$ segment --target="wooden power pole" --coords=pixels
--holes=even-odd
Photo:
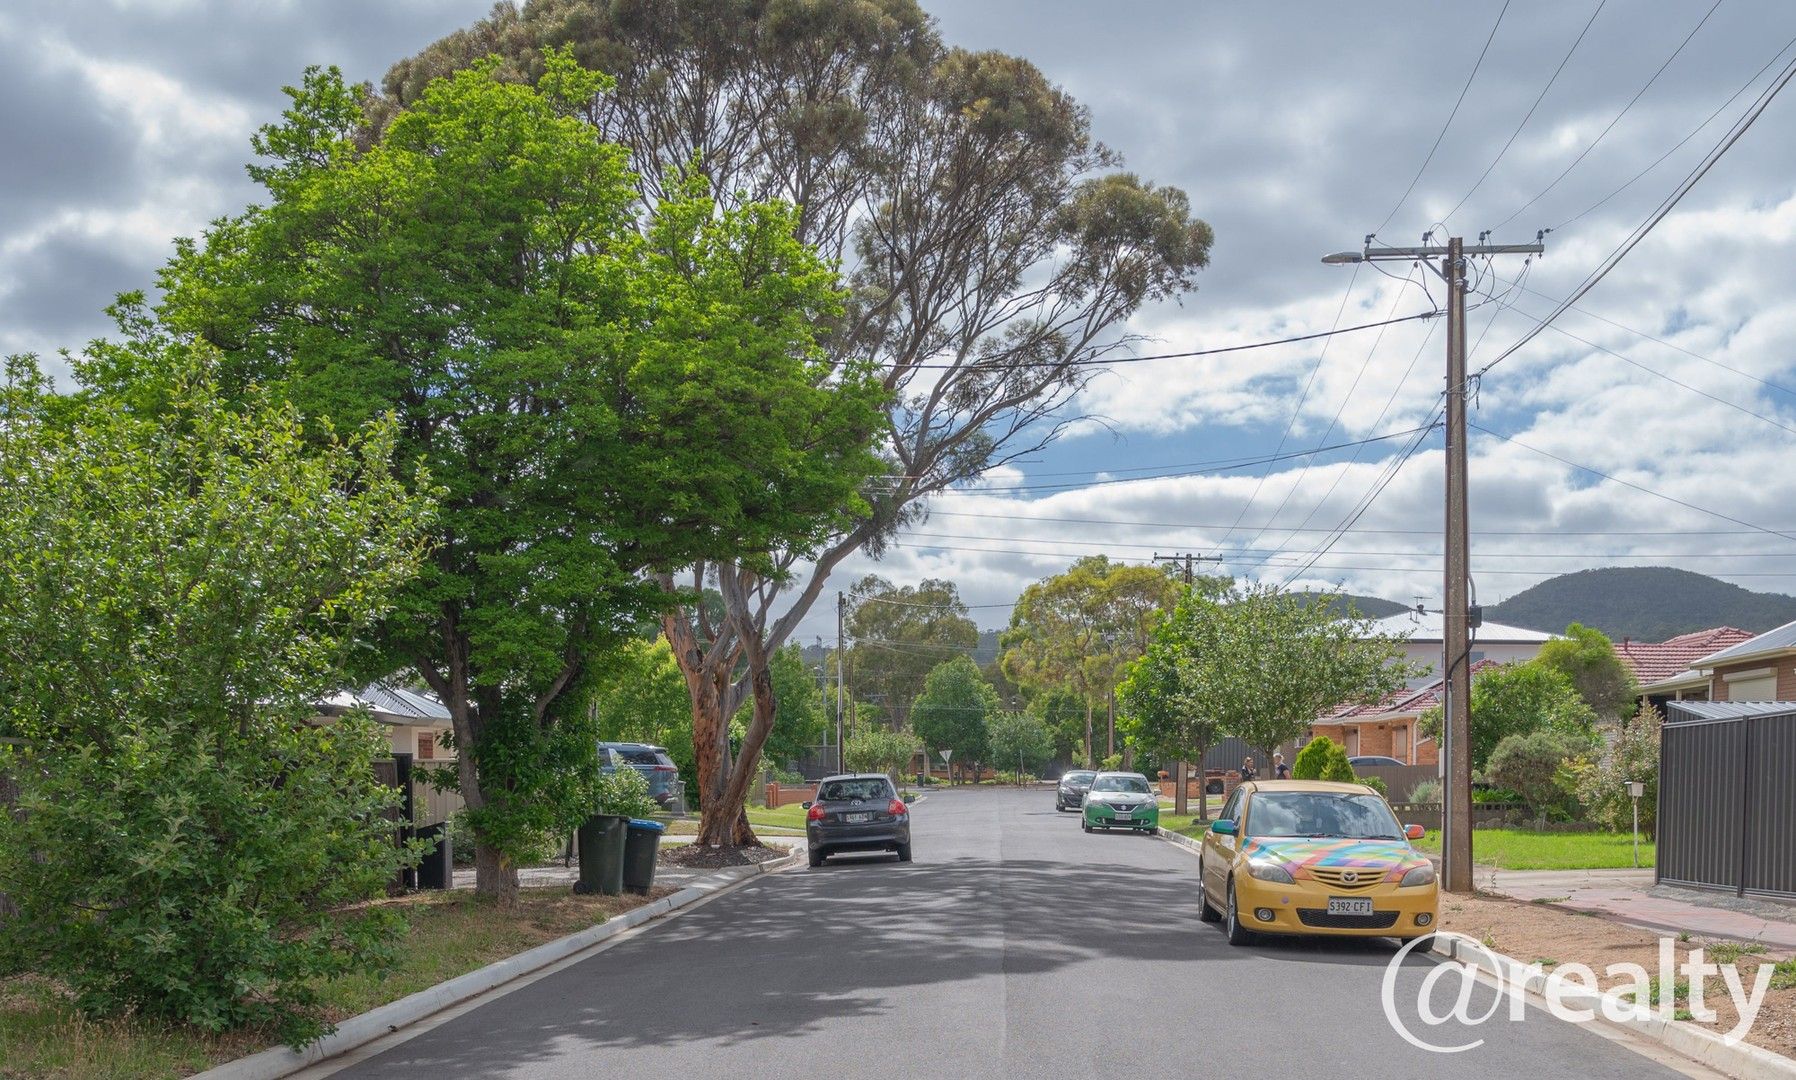
[[[1469,544],[1466,404],[1468,393],[1465,319],[1468,257],[1516,254],[1539,255],[1545,250],[1541,243],[1512,245],[1464,244],[1462,237],[1451,237],[1445,246],[1373,247],[1368,236],[1364,250],[1325,256],[1324,263],[1339,264],[1379,261],[1418,261],[1439,273],[1447,287],[1447,357],[1444,402],[1446,466],[1444,529],[1442,674],[1444,687],[1442,761],[1443,801],[1443,886],[1448,892],[1469,893],[1473,890],[1469,643],[1474,614],[1469,604]]]

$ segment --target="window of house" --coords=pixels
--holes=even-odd
[[[423,732],[418,735],[417,744],[417,757],[421,760],[430,760],[435,758],[435,735],[430,732]]]
[[[1776,701],[1776,679],[1774,675],[1757,678],[1730,680],[1725,683],[1728,701]]]

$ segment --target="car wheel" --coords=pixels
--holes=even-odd
[[[1219,922],[1223,916],[1209,901],[1207,891],[1203,885],[1204,877],[1203,864],[1200,856],[1198,867],[1198,878],[1200,886],[1200,920],[1207,923]]]
[[[1434,934],[1424,934],[1399,939],[1400,946],[1406,947],[1414,943],[1413,953],[1427,953],[1432,951],[1434,943]]]
[[[912,849],[910,843],[906,843],[897,845],[896,852],[899,862],[904,863],[910,863],[912,860]]]
[[[824,854],[821,850],[813,848],[808,851],[808,865],[812,868],[817,868],[822,866],[825,858]]]
[[[1226,931],[1229,944],[1239,946],[1251,943],[1254,937],[1253,933],[1241,925],[1238,914],[1238,907],[1235,888],[1231,877],[1228,885],[1226,920]]]
[[[1081,827],[1084,832],[1089,833],[1093,832],[1093,827],[1089,822],[1082,819],[1081,823]]]

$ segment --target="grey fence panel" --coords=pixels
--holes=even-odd
[[[1387,786],[1389,797],[1392,801],[1405,801],[1416,786],[1425,781],[1437,781],[1439,769],[1434,765],[1398,765],[1394,766],[1356,766],[1354,771],[1360,778],[1375,777],[1383,780]]]
[[[1750,796],[1743,771],[1746,761],[1746,722],[1738,720],[1667,724],[1662,729],[1660,793],[1657,833],[1657,876],[1663,881],[1737,890],[1745,826],[1746,801]]]
[[[1745,891],[1796,897],[1796,717],[1762,717],[1744,722],[1750,732],[1746,749],[1747,785],[1752,812],[1745,838]]]

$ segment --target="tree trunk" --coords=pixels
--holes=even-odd
[[[1097,762],[1095,755],[1093,718],[1094,710],[1091,702],[1087,698],[1085,714],[1085,740],[1087,756],[1087,768],[1096,768]]]
[[[1207,754],[1207,742],[1200,742],[1196,748],[1196,768],[1198,783],[1200,791],[1196,821],[1203,822],[1208,820],[1208,811],[1207,772],[1203,763]]]
[[[517,902],[519,886],[517,867],[497,849],[476,838],[475,850],[476,895],[491,898],[506,906],[512,906]]]
[[[753,706],[752,717],[733,767],[729,771],[718,800],[704,808],[697,842],[704,845],[759,846],[759,842],[746,817],[745,807],[748,790],[762,749],[774,723],[776,706],[769,665],[754,660],[766,660],[765,654],[756,657],[750,649],[750,683]]]
[[[457,750],[457,769],[458,787],[468,810],[482,810],[488,802],[478,774],[477,760],[479,728],[473,703],[469,699],[464,681],[455,670],[445,688],[449,692],[442,695],[450,712]],[[491,897],[508,906],[516,902],[519,886],[516,866],[475,834],[475,891],[478,896]]]

